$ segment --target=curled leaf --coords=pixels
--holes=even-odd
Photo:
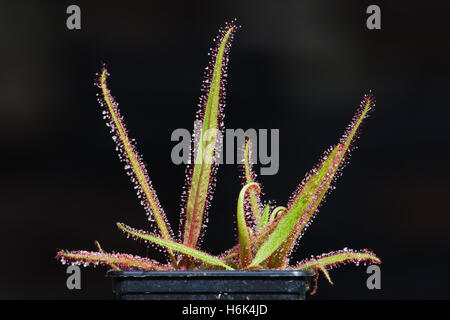
[[[245,142],[244,149],[244,163],[243,167],[244,175],[244,185],[246,185],[255,182],[256,175],[253,170],[253,165],[251,161],[251,154],[252,146],[251,141],[248,137]],[[248,196],[250,205],[249,206],[251,210],[253,220],[256,225],[260,225],[260,221],[262,213],[261,206],[261,201],[259,197],[260,194],[261,193],[254,189],[250,189],[248,192],[246,198]]]
[[[269,221],[273,221],[278,215],[286,210],[286,207],[280,206],[279,206],[275,208],[272,212],[270,216]]]
[[[251,188],[253,188],[258,192],[261,190],[258,184],[254,182],[251,183],[247,184],[241,189],[238,200],[237,211],[238,236],[239,238],[239,253],[240,267],[244,268],[250,263],[251,259],[251,249],[250,240],[249,227],[247,226],[245,210],[245,199],[246,193],[251,191]]]

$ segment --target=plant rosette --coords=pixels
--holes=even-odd
[[[216,182],[215,177],[218,167],[219,136],[224,130],[225,89],[228,63],[232,40],[238,27],[234,21],[222,27],[215,39],[215,46],[210,50],[211,61],[206,70],[196,120],[195,134],[192,139],[193,150],[190,163],[187,167],[187,177],[182,198],[181,223],[180,237],[175,237],[153,187],[146,167],[134,144],[134,140],[130,139],[117,103],[107,86],[107,68],[103,67],[96,84],[100,88],[99,101],[103,109],[103,115],[126,171],[147,214],[153,228],[151,232],[135,229],[123,223],[117,223],[117,227],[127,235],[164,249],[167,255],[167,261],[161,262],[148,258],[123,253],[105,252],[96,240],[97,251],[74,251],[60,250],[56,257],[63,263],[106,266],[114,270],[109,272],[119,296],[141,298],[143,292],[154,293],[153,298],[166,298],[168,293],[184,296],[189,293],[170,287],[169,282],[181,279],[179,275],[184,276],[184,281],[194,288],[203,283],[203,291],[210,299],[224,299],[234,292],[237,299],[246,296],[256,298],[252,293],[239,291],[237,283],[251,283],[255,286],[274,280],[273,274],[283,274],[285,292],[274,291],[267,294],[279,293],[281,299],[292,292],[287,283],[294,280],[298,298],[303,298],[312,277],[315,282],[311,294],[316,293],[319,270],[332,285],[329,269],[351,262],[355,264],[377,264],[382,262],[371,250],[354,250],[346,248],[317,256],[297,263],[291,263],[290,258],[299,240],[316,215],[320,206],[334,185],[348,161],[363,122],[369,115],[375,104],[373,94],[366,94],[339,142],[324,152],[318,163],[304,178],[292,195],[286,206],[275,206],[261,198],[261,186],[252,167],[250,138],[245,140],[242,170],[242,188],[238,197],[236,212],[237,226],[237,244],[222,254],[215,256],[201,250],[201,240],[206,228],[207,216]],[[125,293],[126,283],[138,286],[141,292]],[[218,288],[214,281],[222,284],[222,292],[208,292],[207,286]],[[170,292],[157,292],[161,283],[165,283]],[[141,286],[145,281],[149,287],[144,290]],[[209,275],[202,277],[202,271]],[[192,297],[197,296],[194,289]]]

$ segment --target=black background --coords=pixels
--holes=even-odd
[[[261,176],[266,199],[285,204],[293,190],[327,147],[337,142],[365,93],[372,89],[377,99],[376,109],[364,128],[350,163],[312,225],[302,239],[293,259],[297,260],[344,247],[373,249],[381,259],[382,290],[367,290],[365,268],[351,265],[330,272],[336,285],[330,286],[321,277],[318,293],[309,299],[397,299],[450,297],[449,174],[448,92],[450,83],[448,2],[444,1],[303,1],[208,1],[164,2],[131,0],[126,2],[96,1],[13,1],[0,3],[0,31],[2,43],[0,53],[0,145],[1,149],[0,184],[0,299],[112,298],[110,281],[104,277],[104,270],[87,268],[82,270],[82,290],[67,291],[65,267],[53,259],[58,248],[95,250],[93,240],[99,240],[105,249],[159,257],[155,250],[125,238],[114,225],[118,221],[141,228],[148,228],[145,215],[119,162],[96,100],[95,73],[100,71],[101,62],[108,63],[110,88],[120,103],[131,137],[135,138],[147,164],[152,181],[174,230],[178,230],[179,201],[184,181],[184,167],[171,164],[170,152],[175,143],[169,140],[175,128],[192,129],[204,68],[210,62],[207,53],[218,28],[235,17],[242,27],[236,34],[230,57],[225,124],[226,128],[280,128],[280,170],[276,176]],[[239,172],[234,165],[224,165],[219,168],[217,185],[202,248],[215,255],[233,245],[236,239],[234,214],[240,185]],[[365,27],[366,9],[369,4],[379,4],[382,14],[382,30],[370,31]],[[66,27],[66,7],[71,4],[80,5],[82,13],[82,30],[69,32]]]

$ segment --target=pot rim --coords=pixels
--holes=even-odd
[[[132,278],[158,278],[162,277],[179,278],[196,278],[219,277],[231,278],[240,277],[265,278],[269,277],[282,278],[312,277],[316,274],[316,270],[257,270],[253,271],[233,270],[183,270],[161,271],[140,271],[142,270],[125,271],[109,270],[106,274],[107,277]]]

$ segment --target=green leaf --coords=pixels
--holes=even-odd
[[[130,175],[133,183],[137,189],[138,193],[142,195],[142,202],[148,215],[153,215],[162,237],[167,240],[172,240],[172,232],[166,219],[165,215],[150,181],[146,168],[141,158],[135,149],[135,147],[129,137],[122,117],[120,114],[117,103],[111,94],[106,81],[108,74],[107,70],[104,66],[102,70],[98,85],[100,87],[102,95],[101,105],[107,107],[104,113],[107,124],[111,129],[112,137],[116,144],[121,156],[121,160],[125,163],[125,168]],[[176,265],[176,260],[170,248],[169,253],[173,264]]]
[[[338,154],[340,149],[338,145],[330,154],[323,163],[321,167],[317,170],[317,174],[310,179],[305,185],[305,189],[310,190],[307,192],[300,192],[299,200],[304,196],[303,201],[308,206],[302,209],[303,215],[300,216],[292,214],[282,221],[288,225],[283,229],[275,230],[274,233],[281,232],[281,234],[284,238],[282,243],[276,251],[274,250],[270,257],[270,268],[276,268],[285,267],[288,263],[288,258],[293,246],[297,240],[299,232],[303,229],[306,224],[305,222],[309,221],[321,202],[332,181],[339,162]],[[302,200],[297,201],[301,202]]]
[[[215,172],[215,159],[218,133],[222,128],[221,122],[223,117],[221,113],[225,103],[225,81],[227,64],[231,43],[236,26],[232,23],[226,25],[217,39],[219,46],[213,53],[213,64],[208,68],[207,86],[204,88],[207,92],[206,97],[201,98],[202,111],[203,117],[201,130],[199,134],[199,140],[196,144],[193,169],[190,179],[187,180],[190,186],[184,211],[185,219],[184,224],[183,241],[184,245],[195,248],[201,233],[203,224],[203,220],[206,212],[213,187],[213,176]]]
[[[330,276],[328,271],[327,270],[323,265],[319,264],[318,267],[321,272],[322,270],[322,272],[330,284],[333,285],[333,283]]]
[[[355,251],[355,250],[345,248],[345,249],[334,252],[327,253],[311,259],[303,261],[289,269],[298,270],[305,270],[316,269],[321,270],[331,285],[333,283],[327,271],[331,268],[337,267],[347,263],[352,263],[358,265],[361,263],[365,263],[380,264],[381,260],[372,252],[368,250]]]
[[[267,204],[264,209],[258,225],[258,230],[261,230],[269,221],[270,210],[270,206],[271,205]]]
[[[361,127],[363,120],[367,118],[369,112],[373,109],[374,103],[374,97],[370,94],[364,97],[359,109],[354,116],[351,122],[339,143],[333,150],[329,160],[332,164],[328,171],[326,176],[321,179],[320,185],[313,197],[313,199],[308,203],[308,207],[304,211],[293,233],[288,239],[281,250],[278,250],[278,261],[272,260],[275,264],[274,267],[281,267],[287,265],[287,258],[291,253],[296,242],[306,228],[311,222],[319,207],[326,195],[330,187],[336,179],[345,164],[345,161],[349,159],[349,155],[355,140],[356,140],[357,134]]]
[[[252,235],[250,240],[251,244],[252,250],[258,250],[258,248],[267,241],[268,237],[274,232],[276,228],[278,223],[279,223],[286,213],[286,211],[281,211],[278,215],[274,220],[266,223],[261,229],[256,232],[256,234]],[[239,248],[239,244],[238,244],[222,254],[224,260],[232,259],[234,257],[238,256]],[[270,206],[268,210],[270,213]]]
[[[301,216],[301,211],[300,213],[287,209],[284,216],[278,223],[274,231],[270,235],[257,252],[253,261],[250,266],[255,266],[261,263],[270,256],[283,244],[288,243],[288,238],[292,233],[297,223]],[[330,162],[325,161],[324,164],[325,164],[319,172],[319,178],[324,176],[328,170]],[[313,180],[319,180],[317,178]],[[317,185],[317,189],[318,187],[321,185]]]
[[[280,206],[279,206],[275,208],[272,212],[270,216],[269,221],[273,221],[278,215],[286,210],[286,207]]]
[[[320,204],[324,198],[349,152],[351,146],[354,140],[362,122],[367,116],[374,104],[373,95],[366,95],[359,109],[339,144],[333,148],[322,157],[322,161],[303,181],[289,203],[283,219],[279,222],[276,228],[258,251],[250,266],[256,266],[272,255],[280,246],[284,246],[277,254],[276,261],[272,261],[274,267],[285,264],[289,255],[293,248],[295,242],[304,229],[310,222]]]
[[[95,245],[96,245],[98,249],[101,254],[104,254],[104,252],[99,242],[97,241],[95,241]],[[113,263],[110,263],[110,265],[113,269],[117,271],[121,271],[121,269]]]
[[[238,198],[237,213],[238,235],[239,240],[240,254],[239,253],[240,267],[243,269],[250,263],[251,259],[251,251],[250,240],[249,227],[247,226],[245,210],[245,199],[246,193],[250,191],[250,188],[255,188],[259,193],[260,189],[258,184],[254,182],[245,185],[241,190]]]
[[[171,270],[170,265],[164,265],[150,259],[132,255],[119,253],[110,253],[81,251],[66,251],[62,250],[57,253],[56,258],[64,264],[68,263],[81,264],[85,266],[92,265],[103,265],[112,267],[115,266],[125,270],[133,269],[144,270]]]
[[[246,139],[244,150],[244,178],[245,184],[249,184],[255,182],[256,175],[252,169],[251,154],[251,143],[250,139]],[[259,197],[260,191],[259,193],[253,189],[249,189],[247,196],[250,201],[250,207],[252,214],[253,219],[256,225],[260,225],[261,213],[261,201]]]
[[[219,266],[224,268],[228,270],[234,270],[227,265],[221,260],[204,252],[197,250],[176,242],[167,240],[157,237],[151,235],[142,231],[137,230],[121,223],[117,223],[117,226],[123,231],[135,237],[143,239],[164,247],[169,248],[173,250],[192,257],[209,264]]]

